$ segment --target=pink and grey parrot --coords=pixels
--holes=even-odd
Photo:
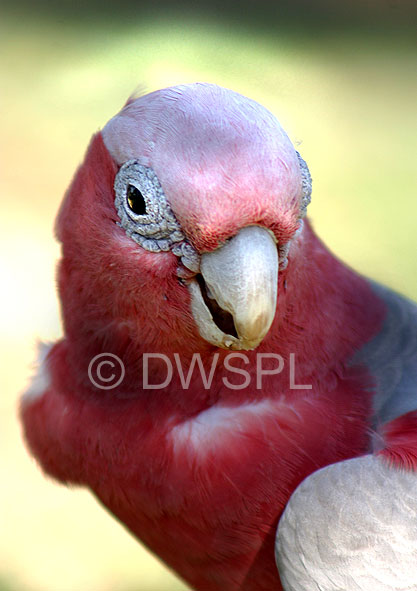
[[[43,349],[38,373],[20,405],[26,441],[45,472],[61,482],[89,487],[99,499],[126,527],[195,590],[208,591],[409,591],[417,589],[417,305],[357,274],[332,255],[315,234],[305,215],[311,194],[311,178],[306,165],[275,117],[258,103],[217,85],[199,83],[168,88],[133,99],[95,136],[61,206],[55,230],[63,248],[58,277],[65,337]]]

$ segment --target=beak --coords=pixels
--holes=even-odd
[[[253,350],[259,345],[267,333],[274,319],[277,297],[278,267],[278,252],[275,238],[269,230],[258,226],[249,226],[240,230],[238,234],[217,250],[201,255],[200,274],[187,284],[191,295],[191,309],[201,336],[209,343],[225,349],[240,350]]]

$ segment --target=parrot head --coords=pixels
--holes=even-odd
[[[307,166],[296,151],[276,118],[261,105],[236,93],[211,84],[199,83],[168,88],[132,100],[93,138],[85,159],[68,191],[57,220],[57,234],[64,247],[59,273],[59,283],[67,338],[84,357],[111,344],[126,352],[147,348],[160,351],[175,348],[197,351],[204,349],[253,350],[261,343],[276,318],[277,294],[284,278],[290,246],[301,227],[311,192],[311,181]]]

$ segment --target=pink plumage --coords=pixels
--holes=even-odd
[[[57,220],[57,235],[63,248],[58,277],[65,336],[51,348],[42,370],[47,386],[22,401],[22,418],[29,447],[47,473],[64,482],[88,486],[116,517],[196,590],[263,591],[282,589],[274,560],[274,542],[278,521],[290,497],[300,482],[321,467],[371,452],[373,430],[380,430],[386,448],[378,453],[414,471],[417,467],[415,412],[385,411],[395,392],[385,395],[384,413],[375,403],[383,390],[377,364],[367,361],[366,348],[376,343],[387,321],[389,305],[379,290],[335,258],[315,235],[307,220],[302,228],[303,184],[299,158],[276,119],[258,104],[217,86],[198,84],[164,90],[133,100],[92,140],[85,159],[67,193]],[[279,268],[276,310],[269,331],[254,350],[243,350],[248,362],[236,357],[233,365],[248,372],[250,384],[241,389],[226,388],[224,359],[231,353],[201,336],[187,283],[201,273],[187,268],[171,246],[157,252],[142,247],[123,226],[115,206],[115,179],[122,164],[133,159],[154,172],[186,242],[199,257],[223,248],[242,228],[256,226],[266,229],[280,247],[286,244],[289,263]],[[206,390],[198,372],[194,372],[188,389],[183,388],[177,371],[164,389],[143,389],[143,354],[163,354],[175,365],[175,352],[186,369],[197,352],[207,369],[219,355],[212,386]],[[122,360],[126,372],[123,381],[114,389],[102,390],[93,386],[87,369],[95,356],[110,352]],[[281,355],[284,371],[263,376],[262,389],[255,388],[258,354]],[[151,379],[162,382],[167,366],[154,357]],[[311,387],[292,389],[288,372],[292,353],[295,360],[295,382]],[[264,358],[263,367],[274,368],[277,360]],[[416,346],[403,371],[417,358]],[[401,348],[394,353],[401,360]]]

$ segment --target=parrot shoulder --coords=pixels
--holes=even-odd
[[[381,285],[372,283],[374,291],[384,303],[386,308],[385,320],[381,330],[373,339],[362,347],[353,359],[353,364],[364,364],[376,381],[376,391],[373,399],[375,428],[407,413],[417,410],[417,304],[412,301]]]

